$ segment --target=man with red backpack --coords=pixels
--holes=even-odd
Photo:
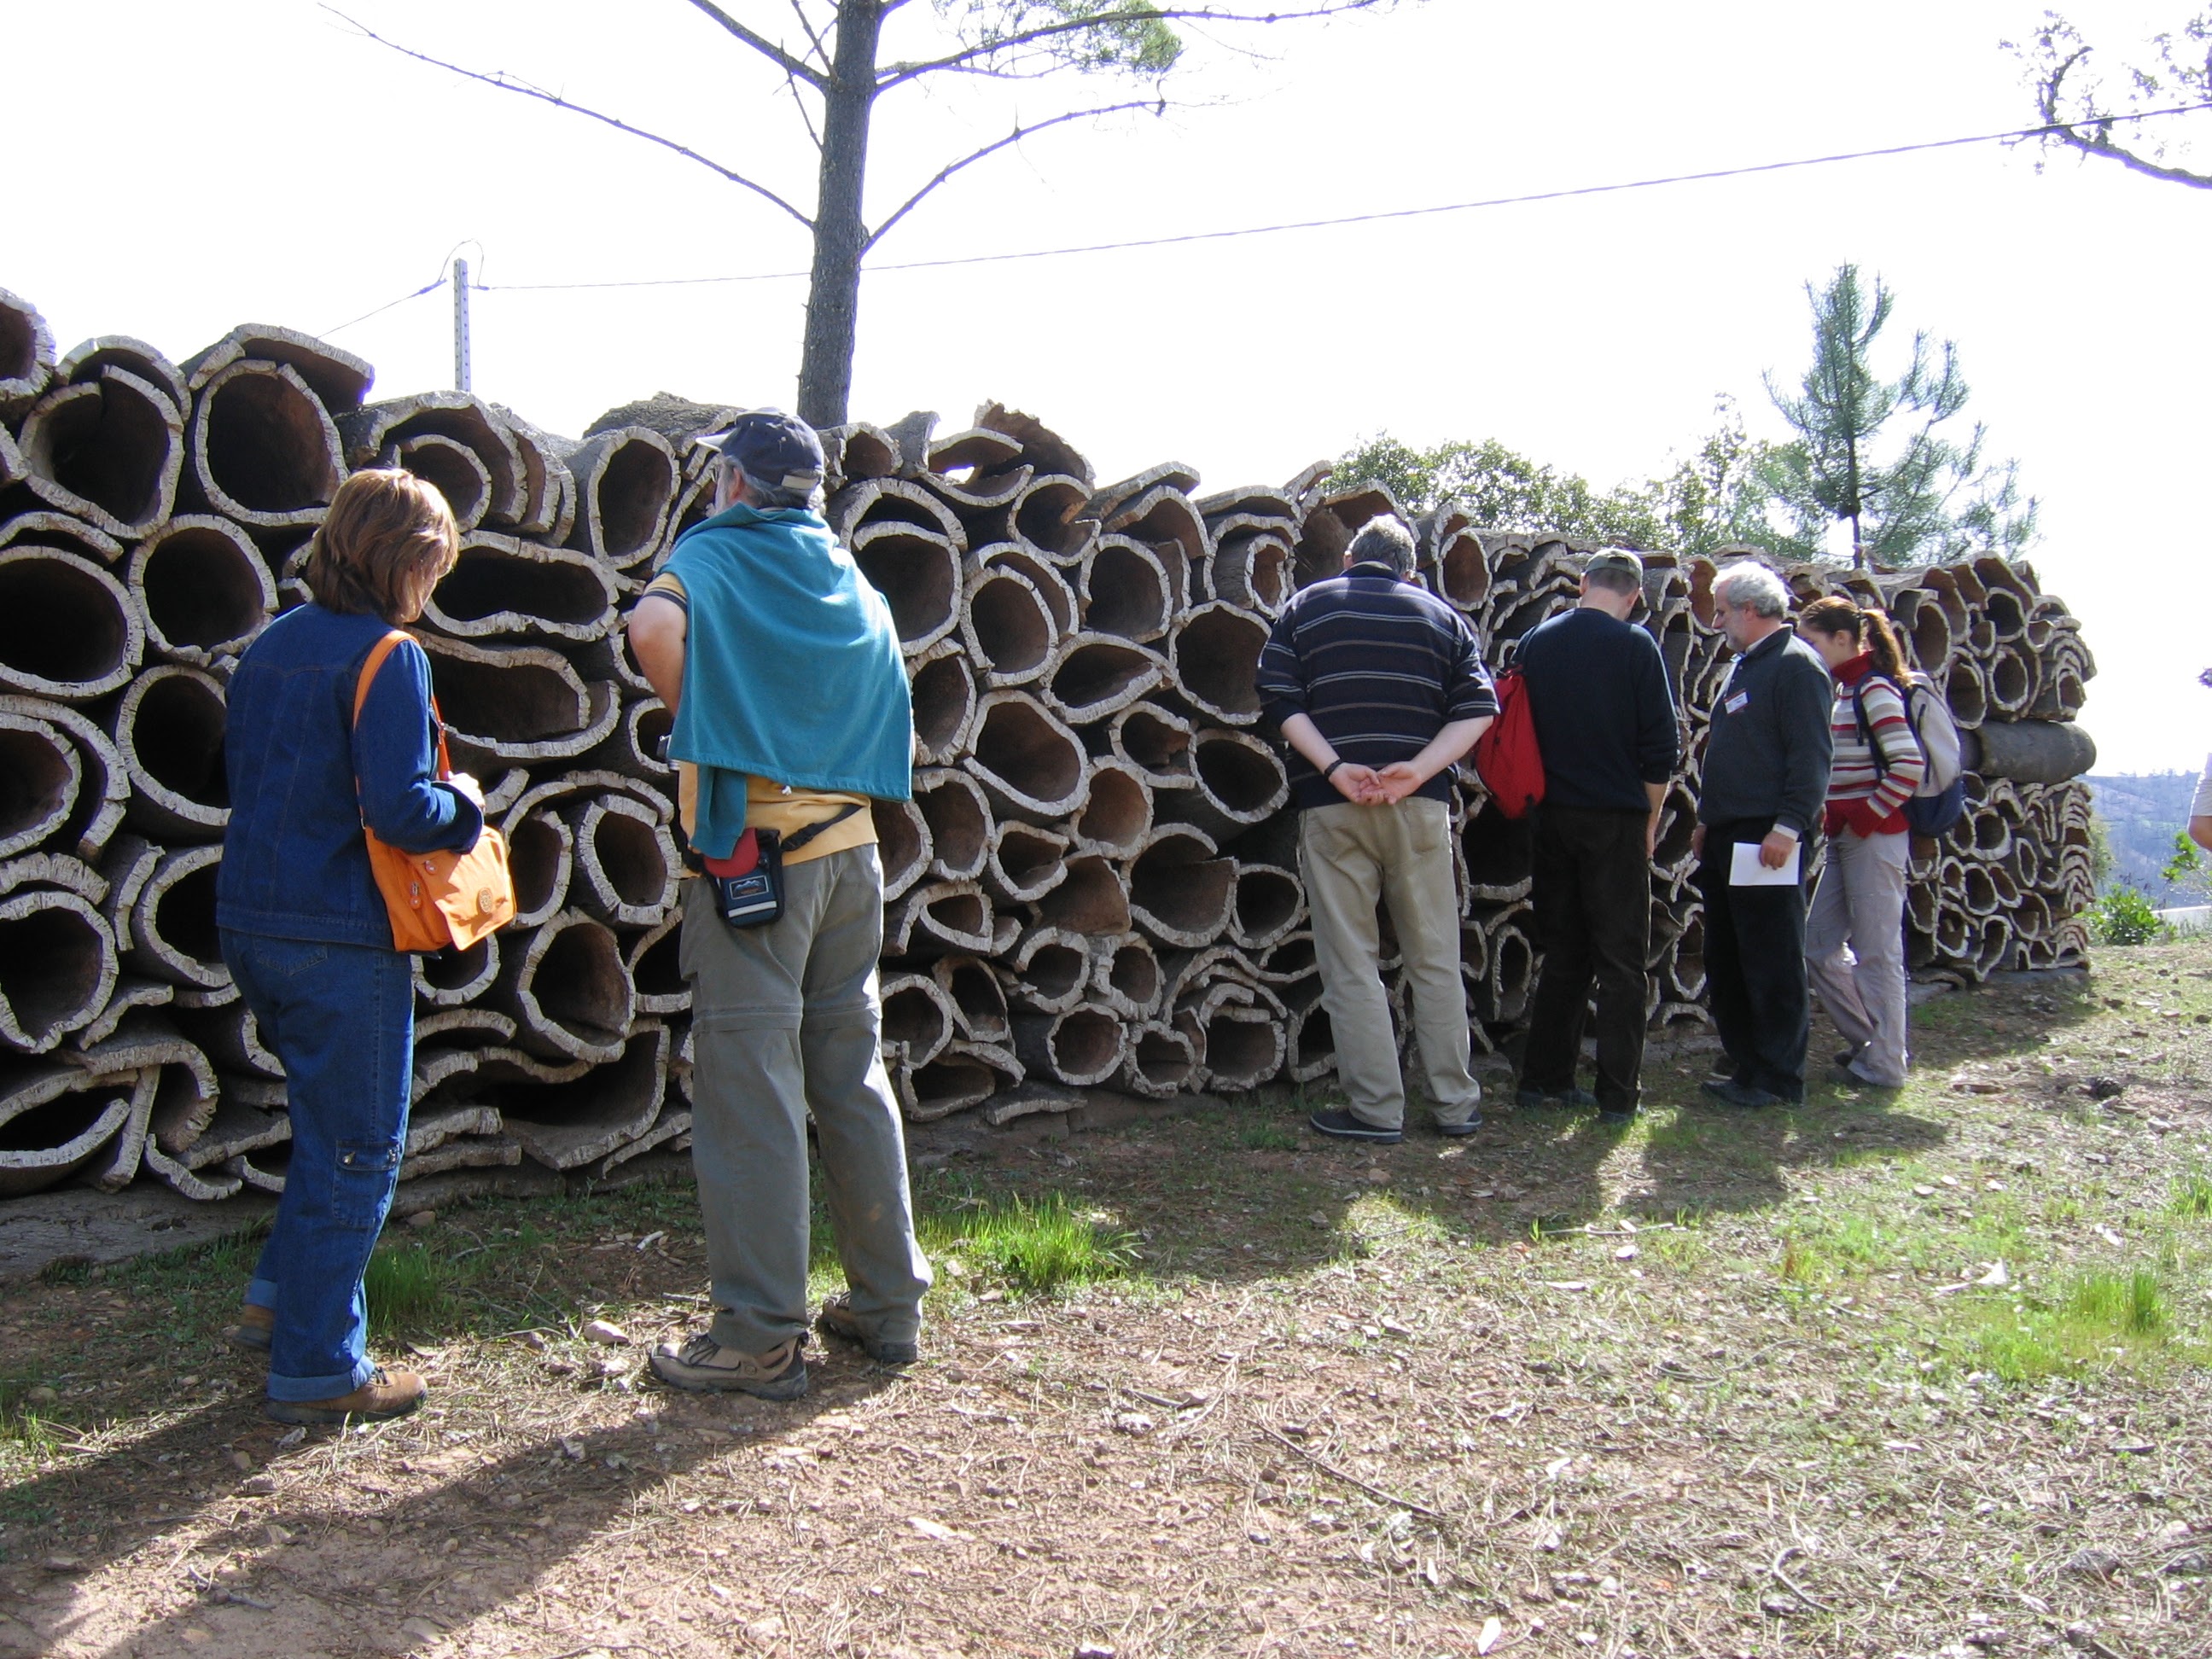
[[[1516,1095],[1518,1107],[1596,1106],[1602,1123],[1626,1126],[1637,1113],[1645,1030],[1651,862],[1667,788],[1680,759],[1680,721],[1663,661],[1650,633],[1627,622],[1642,596],[1642,565],[1635,554],[1611,550],[1594,556],[1583,569],[1579,606],[1544,623],[1522,640],[1516,658],[1542,763],[1542,796],[1533,812],[1534,927],[1544,957]],[[1574,1083],[1593,982],[1596,991],[1595,1096]]]

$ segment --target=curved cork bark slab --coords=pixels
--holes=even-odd
[[[225,366],[198,388],[190,427],[189,462],[184,493],[191,501],[249,528],[264,531],[315,526],[346,472],[339,435],[328,411],[296,369],[289,364],[246,359]]]
[[[277,594],[270,568],[242,528],[218,516],[187,514],[160,526],[131,554],[127,574],[129,589],[143,622],[145,648],[156,656],[197,667],[211,667],[236,658],[276,614]]]
[[[481,530],[465,537],[455,567],[434,589],[423,614],[424,624],[452,637],[475,640],[535,636],[581,643],[604,639],[615,627],[617,590],[612,573],[583,555]]]
[[[145,640],[138,608],[123,582],[89,558],[71,550],[21,543],[0,550],[0,690],[80,704],[106,696],[124,686],[140,665]]]
[[[133,539],[171,515],[176,503],[185,458],[185,422],[179,409],[158,387],[125,369],[112,365],[100,368],[94,379],[53,387],[32,407],[16,439],[24,483],[34,496],[56,511],[82,519],[97,529],[117,538]]]
[[[117,707],[112,735],[133,787],[126,819],[143,833],[166,840],[206,840],[220,836],[230,816],[224,744],[227,710],[222,684],[201,669],[165,663],[147,670],[131,682]]]

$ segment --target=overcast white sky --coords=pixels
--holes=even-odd
[[[1978,415],[2046,505],[2035,568],[2083,617],[2101,668],[2086,717],[2107,771],[2196,768],[2212,740],[2204,512],[2212,194],[1996,146],[1345,230],[867,279],[854,411],[880,422],[927,406],[959,425],[987,398],[1040,414],[1114,477],[1170,458],[1198,466],[1211,486],[1276,481],[1382,428],[1418,443],[1489,436],[1603,483],[1656,471],[1709,428],[1717,393],[1739,397],[1756,432],[1772,429],[1761,374],[1799,372],[1809,334],[1802,283],[1855,259],[1898,291],[1898,325],[1957,339]],[[693,165],[568,116],[392,56],[308,0],[0,2],[11,76],[11,202],[0,234],[0,283],[40,304],[63,346],[94,333],[136,333],[179,358],[243,319],[325,330],[428,280],[462,240],[491,285],[787,271],[807,263],[799,226]],[[1505,195],[2008,129],[2033,114],[2001,40],[2033,27],[2038,0],[1866,0],[1845,10],[1771,0],[1587,0],[1548,8],[1431,0],[1387,16],[1263,34],[1272,62],[1239,63],[1202,52],[1180,95],[1220,106],[1047,134],[969,172],[886,239],[885,261],[1059,246]],[[344,0],[371,27],[468,64],[507,70],[686,141],[806,202],[811,155],[773,76],[680,0]],[[728,402],[792,402],[804,285],[788,280],[714,287],[476,295],[475,389],[571,434],[607,406],[660,388]],[[949,157],[1060,104],[1065,83],[1016,92],[968,84],[903,93],[880,110],[872,198],[879,215]],[[378,365],[377,396],[451,383],[450,304],[432,295],[335,336]],[[2075,21],[2121,46],[2190,8],[2082,0]],[[769,0],[726,0],[773,27],[789,9]]]

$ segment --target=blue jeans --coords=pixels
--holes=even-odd
[[[276,1217],[245,1298],[274,1315],[267,1395],[283,1401],[316,1401],[341,1396],[368,1382],[377,1367],[365,1357],[366,1316],[362,1277],[392,1200],[404,1147],[410,1086],[414,998],[410,956],[384,948],[291,939],[222,930],[222,957],[286,1076],[293,1149]]]

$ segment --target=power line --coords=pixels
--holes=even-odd
[[[338,325],[321,331],[321,337],[325,337],[356,325],[396,307],[437,290],[445,284],[446,277],[442,270],[440,276],[423,286]]]
[[[1797,159],[1450,204],[1266,225],[1192,232],[1159,237],[1041,249],[868,264],[865,269],[876,272],[951,268],[1161,247],[1293,232],[1339,228],[1590,197],[2047,136],[2108,120],[2139,120],[2212,110],[2211,101],[2136,113]],[[794,280],[810,276],[807,270],[697,277],[484,285],[486,291],[550,291],[658,288]]]

